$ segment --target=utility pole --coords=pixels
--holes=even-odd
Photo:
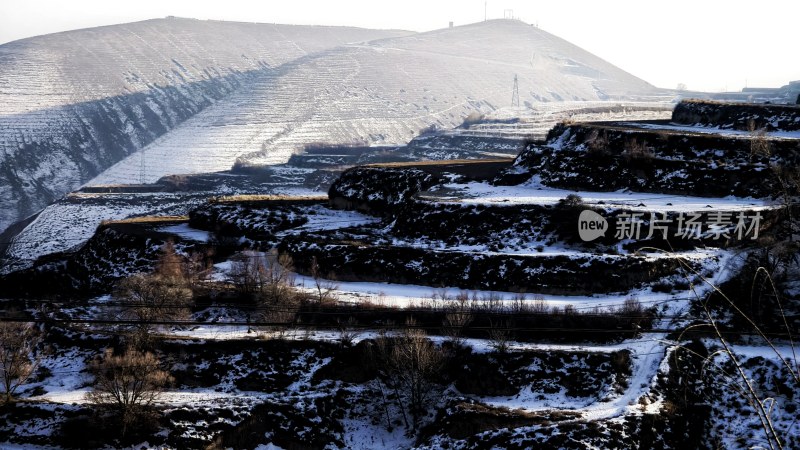
[[[484,21],[487,21],[488,15],[487,16],[488,1],[485,1],[485,14]]]
[[[518,78],[516,74],[515,75],[513,84],[512,99],[512,107],[520,107],[519,103],[520,103],[519,99]]]

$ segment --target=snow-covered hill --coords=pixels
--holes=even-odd
[[[530,106],[543,102],[601,100],[653,93],[651,86],[559,38],[518,21],[498,20],[404,37],[349,45],[300,60],[277,74],[263,72],[253,84],[198,115],[168,135],[144,149],[148,182],[170,173],[192,173],[227,169],[237,161],[243,165],[260,165],[286,162],[291,154],[313,143],[343,144],[398,145],[406,143],[422,129],[432,124],[445,128],[456,126],[473,110],[486,111],[510,105],[514,76],[518,77],[521,104]],[[137,153],[91,182],[100,184],[137,181],[143,157]]]
[[[228,169],[236,161],[245,166],[286,161],[291,154],[314,142],[341,143],[402,144],[433,123],[448,127],[459,124],[472,110],[487,111],[510,104],[514,76],[518,76],[521,105],[555,101],[624,99],[654,94],[655,89],[645,82],[548,33],[518,21],[497,20],[415,35],[406,32],[198,21],[185,19],[164,19],[42,36],[0,46],[0,192],[0,230],[84,183],[138,182],[143,165],[146,182],[167,174]],[[145,158],[133,152],[145,147]]]
[[[29,215],[94,177],[113,164],[157,138],[200,111],[263,74],[277,72],[285,63],[349,42],[359,42],[408,34],[400,31],[379,31],[338,27],[319,27],[217,22],[170,18],[53,34],[13,42],[0,46],[0,231],[13,222]]]

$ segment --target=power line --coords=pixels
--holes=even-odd
[[[501,298],[501,299],[482,297],[475,299],[471,298],[463,303],[455,296],[450,296],[446,298],[420,297],[406,297],[415,300],[435,303],[434,307],[416,307],[408,308],[389,306],[380,307],[390,311],[399,310],[416,312],[435,311],[437,306],[449,311],[457,310],[467,312],[471,310],[482,311],[490,308],[494,301],[507,310],[508,308],[502,304],[519,301],[523,305],[534,304],[538,302],[562,302],[569,301],[569,299],[539,298],[519,295],[525,296],[518,299],[514,298]],[[78,301],[70,302],[38,298],[40,299],[5,299],[6,302],[17,301],[42,305],[61,306],[70,308],[77,307],[101,307],[114,306],[145,307],[154,305],[131,303],[121,301],[103,302]],[[673,297],[666,299],[636,300],[635,304],[661,304],[675,301],[694,300],[698,297]],[[591,306],[571,307],[572,310],[592,310],[597,308],[623,306],[619,304],[609,304],[605,303]],[[238,306],[244,308],[251,308],[246,305],[237,304],[233,302],[227,303],[216,302],[207,306]],[[610,302],[629,299],[630,297],[616,299],[610,298],[597,298],[598,302]],[[316,286],[294,285],[293,288],[315,289]],[[341,302],[339,307],[345,308],[349,305],[359,305],[359,303]],[[345,292],[335,287],[333,291]],[[371,307],[372,312],[381,308]],[[550,306],[561,307],[557,305],[548,305],[543,306],[550,308]],[[535,308],[535,306],[523,306],[523,308]],[[520,312],[525,311],[514,310],[513,303],[510,309]],[[439,289],[430,288],[435,291]],[[1,305],[4,300],[0,300]]]
[[[1,318],[0,322],[51,324],[130,325],[141,325],[180,326],[184,327],[201,326],[232,327],[230,326],[251,327],[306,328],[315,329],[319,328],[338,329],[336,325],[312,324],[298,323],[290,321],[243,321],[227,322],[179,320],[142,321],[130,319],[45,319]],[[644,334],[668,334],[681,330],[677,329],[640,329],[636,328],[622,329],[592,328],[492,326],[472,326],[440,325],[434,326],[399,324],[387,324],[377,327],[373,324],[359,324],[347,324],[344,328],[366,330],[415,330],[438,329],[458,329],[480,331],[503,330],[521,332],[549,332],[621,334],[629,333]],[[787,338],[792,335],[788,333],[760,333],[752,331],[719,330],[720,334],[732,336],[765,336],[775,338]]]
[[[93,238],[96,234],[93,233],[90,237],[77,237],[75,238],[61,237],[49,240],[57,242],[87,241]],[[27,240],[13,239],[9,241],[0,241],[0,245],[12,245],[20,243],[27,244],[40,244],[41,240]],[[293,228],[273,232],[277,234],[289,232],[294,230],[301,231],[309,231],[308,222]],[[217,235],[215,230],[206,230],[198,228],[193,228],[189,231],[205,232],[215,236],[224,237],[241,237],[238,235]],[[327,220],[319,226],[323,227],[328,224],[347,223],[357,222],[358,220]],[[372,223],[354,223],[354,226],[376,224],[381,219],[372,217],[368,217],[359,220],[370,221]],[[182,233],[154,230],[166,234],[171,234],[180,237]],[[155,226],[171,226],[166,224],[159,225],[154,223]],[[320,231],[325,231],[325,228],[320,228]],[[252,231],[259,232],[257,229]],[[110,224],[115,226],[115,223]],[[188,221],[181,221],[185,223]],[[132,225],[136,225],[134,222]]]

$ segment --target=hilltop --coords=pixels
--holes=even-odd
[[[616,99],[654,94],[655,88],[596,57],[541,30],[517,21],[493,21],[427,33],[346,28],[234,23],[169,18],[60,33],[21,40],[0,46],[0,190],[0,229],[34,213],[61,196],[94,179],[94,183],[151,182],[166,174],[229,169],[237,160],[242,167],[284,161],[307,144],[320,143],[403,144],[432,123],[447,128],[458,124],[472,111],[486,111],[509,104],[513,77],[518,74],[521,102]],[[145,147],[147,158],[132,154]]]

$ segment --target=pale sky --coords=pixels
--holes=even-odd
[[[320,1],[306,0],[267,1],[221,0],[139,0],[122,2],[105,0],[0,0],[0,43],[46,33],[162,17],[170,15],[203,19],[295,24],[339,25],[424,31],[447,27],[449,20],[460,25],[484,20],[485,5],[488,18],[501,18],[512,9],[514,16],[567,40],[659,87],[672,88],[683,82],[692,90],[738,90],[744,87],[778,87],[800,78],[800,56],[797,52],[800,3],[796,0],[762,0],[757,2],[736,0],[568,0],[379,0]]]

